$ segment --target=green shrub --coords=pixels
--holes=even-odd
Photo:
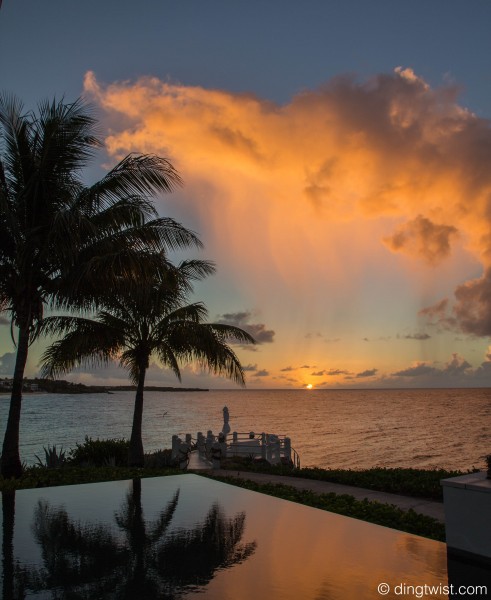
[[[67,464],[63,469],[47,469],[36,466],[28,467],[20,479],[3,479],[0,475],[0,492],[19,489],[36,488],[71,485],[116,480],[125,480],[139,478],[183,474],[176,469],[165,468],[159,469],[145,469],[122,467],[89,467],[71,466]]]
[[[48,448],[44,447],[43,448],[45,455],[45,462],[43,462],[39,456],[35,454],[35,458],[37,459],[37,466],[51,469],[60,468],[66,464],[66,458],[65,453],[62,448],[62,446],[58,452],[56,445],[51,446],[53,447],[48,446]]]
[[[333,493],[320,494],[307,490],[299,490],[293,487],[281,484],[265,483],[259,483],[249,480],[231,477],[221,477],[206,474],[210,478],[258,492],[339,514],[351,517],[440,541],[445,541],[445,525],[437,520],[428,516],[417,513],[412,509],[405,511],[393,505],[385,504],[376,501],[358,500],[347,494],[338,495]]]
[[[105,466],[127,466],[128,462],[129,441],[124,439],[118,439],[94,440],[86,435],[84,444],[76,444],[76,448],[71,450],[69,454],[70,462],[75,465],[100,467]]]
[[[144,459],[144,467],[151,469],[159,469],[169,467],[177,467],[176,460],[172,458],[172,449],[163,449],[151,453],[145,454]]]
[[[240,469],[302,478],[326,481],[368,489],[411,496],[422,497],[435,500],[442,501],[443,497],[442,487],[440,483],[441,479],[462,475],[463,471],[452,471],[441,469],[390,468],[380,467],[363,470],[327,469],[315,467],[310,467],[292,470],[281,465],[276,466],[266,465],[248,465],[244,463]]]

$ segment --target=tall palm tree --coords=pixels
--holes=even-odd
[[[42,375],[53,377],[67,372],[81,364],[106,364],[113,359],[117,359],[122,367],[128,370],[131,380],[137,385],[129,453],[129,465],[134,466],[143,466],[144,456],[142,437],[143,404],[145,379],[151,356],[155,356],[181,380],[181,364],[192,362],[215,374],[226,376],[240,385],[244,385],[244,372],[238,358],[227,342],[255,343],[254,339],[246,332],[234,326],[223,324],[206,323],[207,310],[202,301],[188,304],[186,300],[193,280],[202,278],[213,271],[213,266],[206,261],[187,261],[173,268],[169,265],[167,276],[156,280],[150,285],[126,288],[119,293],[106,296],[102,308],[93,319],[78,317],[48,317],[43,321],[42,328],[45,333],[65,332],[65,336],[50,346],[42,356]]]
[[[11,314],[12,337],[17,348],[10,407],[1,460],[1,472],[4,477],[18,477],[23,472],[19,455],[19,427],[21,411],[23,380],[29,345],[40,335],[40,325],[45,307],[73,310],[90,310],[96,305],[99,294],[120,286],[125,280],[141,281],[149,269],[166,269],[165,250],[201,245],[195,234],[170,218],[158,218],[149,196],[158,192],[168,192],[181,183],[179,175],[167,160],[151,155],[129,155],[91,187],[83,184],[81,172],[100,144],[96,134],[96,121],[81,100],[69,104],[53,101],[40,104],[37,112],[24,112],[21,102],[13,96],[2,95],[0,99],[0,310]],[[14,326],[19,330],[14,341]]]

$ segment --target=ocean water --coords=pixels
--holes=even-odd
[[[223,426],[222,410],[225,405],[229,407],[231,431],[263,433],[289,434],[303,466],[317,466],[325,468],[368,468],[373,466],[462,469],[484,468],[484,455],[491,453],[491,389],[439,389],[399,390],[212,390],[208,392],[145,392],[143,437],[146,452],[171,447],[171,435],[212,431],[217,434]],[[24,396],[21,423],[21,458],[29,464],[36,462],[35,455],[44,456],[43,446],[56,445],[68,449],[83,441],[86,435],[95,438],[130,438],[134,392],[116,392],[112,394],[28,394]],[[2,439],[8,412],[9,396],[3,394],[0,398],[0,419]]]

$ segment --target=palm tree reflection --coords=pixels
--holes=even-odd
[[[15,513],[15,490],[1,491],[2,501],[2,596],[3,600],[12,600],[23,597],[23,593],[14,577],[14,555],[13,544]]]
[[[32,591],[51,590],[55,599],[153,599],[177,599],[184,593],[209,583],[218,569],[227,569],[245,560],[255,552],[256,542],[241,543],[245,522],[245,513],[241,512],[231,518],[226,517],[220,505],[216,503],[211,506],[204,520],[190,529],[181,528],[168,531],[179,501],[179,489],[153,522],[145,521],[142,505],[141,480],[134,478],[131,490],[119,512],[115,512],[115,521],[121,533],[118,537],[108,525],[90,525],[72,521],[63,507],[53,508],[45,501],[39,501],[34,513],[33,530],[34,536],[42,551],[43,567],[38,569],[25,567],[17,574]]]

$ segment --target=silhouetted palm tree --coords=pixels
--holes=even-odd
[[[242,329],[230,325],[206,323],[207,309],[202,302],[185,304],[193,279],[200,279],[212,271],[213,267],[205,261],[188,261],[173,269],[169,267],[166,278],[154,281],[152,285],[140,286],[136,289],[128,288],[117,294],[112,294],[104,299],[103,309],[98,312],[94,320],[77,317],[47,317],[41,326],[46,333],[65,332],[65,336],[50,346],[42,356],[42,372],[44,376],[51,377],[65,373],[80,364],[103,364],[112,359],[117,359],[121,365],[129,371],[130,377],[137,387],[129,454],[130,466],[143,466],[144,456],[142,437],[143,402],[145,377],[153,354],[181,380],[180,365],[192,362],[215,374],[227,376],[240,385],[244,385],[244,372],[238,358],[227,342],[254,343],[254,339]]]
[[[37,113],[23,111],[22,104],[13,96],[0,96],[0,311],[10,311],[12,328],[18,327],[16,364],[14,370],[11,401],[1,460],[1,472],[4,477],[19,476],[22,470],[19,454],[19,431],[23,379],[29,346],[40,333],[39,327],[45,306],[72,310],[93,308],[101,291],[107,292],[125,281],[143,279],[147,269],[166,268],[164,252],[170,249],[201,245],[197,237],[172,219],[158,217],[149,196],[157,192],[168,192],[180,183],[180,177],[167,160],[154,156],[128,155],[99,182],[89,187],[82,184],[81,171],[100,144],[96,135],[95,120],[81,100],[70,104],[55,101],[41,103]]]
[[[121,600],[169,600],[177,598],[192,586],[203,586],[211,580],[218,569],[229,568],[247,559],[256,550],[256,542],[241,543],[245,524],[245,512],[228,519],[218,504],[212,505],[203,521],[188,529],[180,528],[169,531],[181,495],[178,489],[154,521],[148,522],[143,516],[141,480],[135,479],[120,512],[115,514],[115,521],[123,536],[115,535],[108,525],[84,524],[71,520],[65,508],[53,508],[44,500],[36,506],[32,528],[36,542],[41,546],[43,568],[17,567],[16,580],[29,591],[57,590],[57,598]]]

